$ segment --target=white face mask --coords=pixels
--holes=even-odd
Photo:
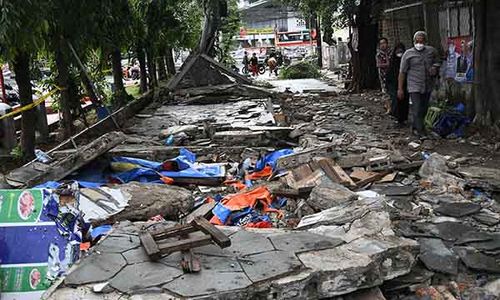
[[[421,51],[424,49],[425,45],[420,43],[415,43],[414,46],[416,49],[416,50]]]
[[[395,55],[399,58],[401,58],[403,55],[403,53],[398,53]]]

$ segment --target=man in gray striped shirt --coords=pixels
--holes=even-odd
[[[412,127],[413,131],[419,136],[425,136],[425,131],[424,120],[427,113],[431,93],[434,86],[434,82],[440,66],[436,49],[434,47],[426,45],[427,34],[422,31],[417,31],[414,36],[414,46],[406,51],[403,56],[401,62],[398,84],[398,98],[401,99],[404,97],[404,82],[407,81],[407,86],[411,101],[413,122]]]

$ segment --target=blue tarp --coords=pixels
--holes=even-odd
[[[259,171],[265,168],[266,165],[270,165],[273,169],[274,170],[278,159],[283,156],[289,155],[294,153],[295,152],[291,149],[282,149],[270,153],[265,156],[256,162],[256,166],[254,170]]]

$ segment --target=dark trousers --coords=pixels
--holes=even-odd
[[[411,106],[413,122],[412,128],[420,134],[425,133],[425,125],[424,121],[428,110],[430,97],[430,93],[410,93],[411,101],[412,102]]]
[[[398,99],[397,94],[397,88],[393,89],[394,88],[390,88],[389,90],[388,88],[388,93],[391,99],[391,115],[392,115],[397,119],[398,123],[402,124],[406,122],[408,120],[409,108],[409,95],[406,91],[405,94],[404,99]]]

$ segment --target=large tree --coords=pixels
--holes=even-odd
[[[350,90],[358,92],[363,89],[370,89],[378,87],[378,79],[375,58],[376,50],[378,39],[378,19],[381,7],[381,0],[281,0],[286,4],[292,5],[302,12],[306,18],[311,18],[316,21],[312,25],[316,27],[319,33],[319,24],[318,20],[321,20],[326,38],[325,42],[331,42],[332,30],[332,26],[343,28],[350,27],[352,32],[349,45],[352,57],[351,63],[353,71],[353,76]],[[318,53],[321,54],[320,43],[319,41],[318,48]],[[318,63],[320,64],[321,55],[319,55]]]
[[[499,50],[500,42],[500,17],[500,1],[494,0],[482,0],[476,1],[475,12],[476,27],[475,44],[475,97],[475,123],[484,126],[495,126],[497,130],[500,130],[500,54]]]
[[[16,76],[16,81],[18,85],[20,101],[22,106],[30,105],[33,102],[32,97],[33,92],[31,84],[30,67],[32,59],[40,47],[43,41],[41,37],[48,27],[44,21],[42,12],[47,9],[44,1],[9,0],[10,1],[0,1],[0,54],[5,60],[10,61]],[[21,147],[24,161],[34,158],[35,141],[36,109],[30,109],[22,112],[21,129]]]

